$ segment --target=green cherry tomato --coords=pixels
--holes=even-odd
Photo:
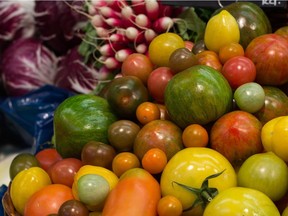
[[[264,90],[261,85],[255,82],[250,82],[239,86],[235,91],[234,94],[234,98],[237,105],[241,110],[251,113],[254,113],[260,110],[263,106],[265,102],[265,94]]]
[[[257,190],[249,188],[239,187],[232,187],[223,191],[213,198],[211,202],[207,206],[204,211],[203,216],[210,216],[214,215],[221,216],[234,216],[238,215],[245,216],[281,216],[276,206],[270,198],[263,193]]]

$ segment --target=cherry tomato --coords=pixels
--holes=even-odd
[[[25,205],[24,216],[30,216],[34,215],[41,216],[46,216],[50,214],[57,214],[59,210],[59,209],[63,203],[69,200],[74,199],[71,188],[65,185],[59,184],[51,184],[42,188],[31,196]]]
[[[199,64],[202,65],[206,65],[211,67],[219,71],[221,71],[222,67],[222,65],[220,61],[217,53],[213,51],[209,50],[205,50],[195,55],[197,59]]]
[[[142,165],[142,167],[150,173],[153,174],[158,174],[162,172],[165,167],[167,163],[167,156],[165,152],[158,148],[151,148],[145,153],[141,161]]]
[[[163,197],[159,200],[157,207],[157,212],[159,216],[178,216],[182,215],[182,213],[183,209],[182,204],[179,199],[174,196],[170,195],[167,195]]]
[[[50,176],[53,183],[56,184],[56,183],[65,185],[71,187],[74,181],[74,176],[81,167],[82,165],[82,161],[78,159],[74,158],[65,158],[53,164],[49,171]]]
[[[118,154],[117,154],[113,160],[112,165],[112,169],[115,174],[119,177],[125,172],[130,169],[135,168],[139,168],[141,164],[138,158],[134,153],[130,152],[122,152]]]
[[[87,207],[81,202],[77,200],[71,199],[73,200],[68,200],[63,203],[60,207],[57,215],[60,216],[89,216],[89,211]]]
[[[183,131],[182,136],[183,145],[186,147],[204,147],[208,145],[209,137],[209,135],[207,131],[202,125],[196,124],[190,124],[192,125],[188,125]]]
[[[169,62],[169,66],[174,74],[175,74],[184,70],[197,64],[198,64],[198,59],[197,61],[196,55],[193,54],[192,51],[191,51],[185,47],[186,48],[181,48],[177,49],[170,55]]]
[[[227,44],[220,48],[218,55],[221,62],[223,64],[228,60],[233,57],[238,56],[244,56],[244,49],[242,45],[238,43],[234,42]]]
[[[121,74],[124,76],[135,76],[137,77],[146,85],[149,74],[152,72],[153,68],[153,66],[150,60],[146,55],[138,53],[134,53],[130,55],[123,61],[121,68]]]
[[[154,120],[159,119],[160,119],[160,111],[159,107],[155,103],[147,101],[142,103],[137,107],[136,112],[136,116],[138,121],[143,125],[144,125]]]
[[[254,63],[248,58],[244,56],[236,56],[226,61],[224,65],[221,72],[228,81],[232,89],[234,89],[234,90],[241,85],[249,82],[253,82],[255,80],[256,76],[256,67]]]
[[[9,172],[11,181],[21,170],[27,169],[31,167],[39,167],[39,163],[37,159],[33,154],[29,153],[20,153],[14,157],[10,165]]]
[[[47,171],[49,167],[57,161],[61,160],[62,158],[62,157],[57,151],[55,148],[46,148],[48,149],[44,149],[35,154],[35,156],[39,162],[41,167],[46,171]]]
[[[173,76],[173,74],[172,70],[168,67],[159,67],[154,70],[151,73],[148,78],[147,85],[148,91],[152,98],[159,103],[163,103],[164,101],[164,94],[166,86]]]
[[[175,33],[167,32],[159,35],[154,38],[149,45],[148,51],[149,53],[149,57],[152,63],[158,67],[163,66],[169,67],[169,60],[170,56],[176,49],[185,47],[185,43],[183,39],[177,34]]]
[[[242,215],[246,215],[277,216],[281,216],[276,206],[270,198],[263,193],[257,190],[249,188],[239,187],[233,187],[225,190],[221,192],[215,197],[212,200],[205,209],[203,216],[209,216],[214,215],[221,216]]]

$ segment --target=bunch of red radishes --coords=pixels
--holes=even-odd
[[[182,12],[183,8],[167,5],[165,5],[158,0],[107,0],[91,0],[87,5],[87,12],[91,22],[96,31],[97,43],[95,47],[100,54],[96,60],[103,65],[106,69],[111,70],[119,69],[122,63],[128,55],[136,52],[138,53],[147,54],[149,44],[155,36],[161,33],[173,30],[174,24],[178,21],[177,16]]]

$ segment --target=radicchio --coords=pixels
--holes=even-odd
[[[108,69],[102,68],[98,70],[94,66],[84,63],[84,58],[78,51],[78,45],[68,51],[68,53],[60,58],[58,66],[58,70],[55,79],[54,85],[59,87],[64,88],[77,93],[89,93],[95,89],[99,82],[105,82],[110,73]]]
[[[2,80],[5,90],[8,96],[21,96],[46,84],[53,84],[57,68],[58,59],[54,53],[46,47],[40,41],[36,39],[29,38],[27,39],[19,39],[12,43],[10,45],[4,52],[0,63]]]
[[[77,37],[77,32],[79,32],[82,27],[86,25],[87,19],[85,16],[75,10],[77,7],[82,9],[84,1],[80,0],[58,1],[51,1],[35,0],[35,15],[36,25],[40,35],[40,37],[49,48],[61,55],[67,52],[71,48],[80,43],[81,41],[80,37]]]
[[[11,1],[4,0],[0,0],[0,45],[7,41],[10,41],[16,38],[20,37],[24,38],[28,38],[34,35],[35,31],[34,9],[35,5],[35,1],[33,0],[28,1],[22,0],[15,0]]]

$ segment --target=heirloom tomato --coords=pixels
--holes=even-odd
[[[263,146],[265,151],[271,151],[281,158],[286,162],[288,162],[288,146],[287,142],[288,134],[288,116],[279,116],[281,117],[274,118],[266,123],[263,127],[261,133],[261,138]]]
[[[236,186],[237,182],[237,177],[234,169],[231,164],[223,155],[212,149],[204,147],[189,147],[177,152],[168,162],[161,175],[160,183],[162,196],[172,195],[179,199],[183,206],[183,210],[184,214],[188,213],[188,215],[202,215],[203,210],[208,201],[203,197],[203,202],[197,204],[201,204],[194,208],[193,204],[201,197],[200,193],[209,195],[209,199],[218,193],[228,188]]]
[[[241,187],[232,187],[220,193],[209,203],[205,209],[203,216],[209,216],[213,215],[222,216],[234,216],[238,215],[245,216],[281,216],[276,206],[273,202],[268,196],[261,192],[257,190],[249,188]]]

